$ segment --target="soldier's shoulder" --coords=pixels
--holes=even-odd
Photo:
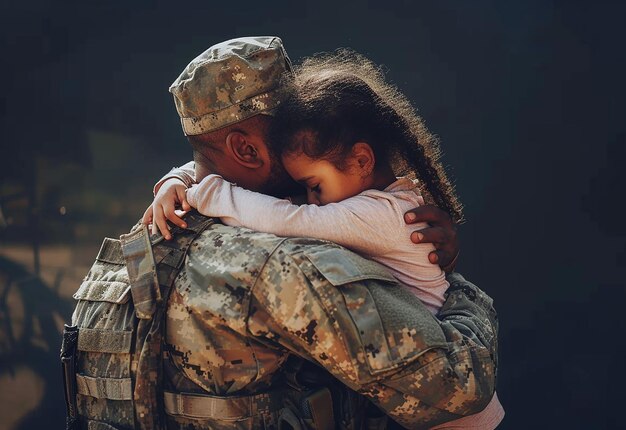
[[[219,223],[215,223],[205,230],[194,240],[190,252],[197,253],[207,253],[206,257],[210,259],[227,259],[237,254],[245,253],[252,261],[256,258],[267,258],[273,249],[286,239],[271,234],[258,232],[242,227],[236,227],[228,226]]]
[[[290,257],[304,253],[308,255],[319,254],[327,255],[332,254],[341,259],[340,255],[357,255],[333,242],[309,238],[296,238],[280,237],[273,234],[254,231],[243,227],[234,227],[216,223],[200,234],[194,242],[190,250],[192,254],[205,254],[206,259],[225,261],[237,255],[245,255],[250,262],[257,262],[264,263],[267,259],[271,258],[284,264],[294,264],[284,262]]]
[[[307,238],[290,238],[282,241],[265,264],[264,271],[276,273],[282,278],[300,276],[300,272],[305,271],[307,277],[321,277],[327,280],[331,285],[340,285],[364,279],[376,279],[388,282],[396,282],[387,269],[378,263],[367,259],[341,246],[331,242]]]
[[[216,285],[226,283],[231,286],[249,289],[255,281],[261,269],[273,252],[284,239],[270,234],[255,232],[245,228],[231,227],[216,223],[200,233],[194,240],[189,249],[183,266],[178,276],[177,286],[205,292],[207,283]]]

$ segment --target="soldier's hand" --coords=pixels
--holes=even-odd
[[[446,212],[433,205],[426,205],[418,207],[406,212],[404,216],[406,224],[412,224],[422,222],[428,223],[429,227],[411,233],[411,240],[415,243],[431,243],[435,246],[435,250],[429,254],[429,262],[440,265],[445,272],[449,272],[453,271],[456,264],[459,252],[459,242],[457,234],[457,226]]]
[[[171,234],[167,222],[168,219],[175,224],[181,227],[186,228],[186,223],[177,215],[176,210],[177,206],[182,208],[183,212],[192,209],[187,201],[185,193],[186,187],[184,183],[179,178],[169,178],[160,187],[151,206],[145,212],[142,221],[145,225],[152,223],[152,234],[156,234],[159,230],[166,240],[171,239]]]

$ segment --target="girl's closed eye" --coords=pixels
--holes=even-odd
[[[311,191],[319,194],[320,192],[321,194],[321,189],[319,184],[312,186],[310,188]]]

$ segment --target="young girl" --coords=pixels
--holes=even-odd
[[[439,162],[436,141],[426,129],[405,98],[383,79],[382,73],[369,61],[358,55],[344,52],[338,55],[316,57],[305,61],[296,72],[290,98],[277,109],[275,122],[277,126],[270,136],[271,150],[279,157],[290,176],[307,188],[307,204],[301,205],[241,188],[216,175],[210,175],[186,191],[186,201],[207,216],[219,217],[227,225],[245,227],[282,236],[312,237],[338,243],[386,266],[394,276],[436,315],[445,300],[444,294],[449,286],[440,267],[428,261],[428,254],[435,248],[430,244],[415,245],[409,238],[415,227],[405,224],[403,213],[424,203],[420,189],[436,204],[449,212],[457,222],[462,218],[461,206]],[[494,429],[503,418],[503,409],[495,396],[483,412],[442,425],[436,428],[469,428]],[[413,176],[395,177],[406,172]]]

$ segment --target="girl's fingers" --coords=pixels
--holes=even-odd
[[[186,199],[182,201],[182,209],[186,212],[190,211],[192,208],[191,206]]]
[[[142,223],[146,225],[148,225],[151,223],[152,219],[153,209],[151,204],[146,210],[142,218]]]
[[[154,232],[154,225],[156,225],[164,238],[167,240],[171,239],[171,235],[167,223],[167,219],[161,207],[158,207],[154,217],[153,230]]]
[[[165,207],[164,208],[164,214],[166,218],[175,224],[183,228],[186,228],[186,224],[176,213],[175,208],[173,205],[169,205]]]
[[[155,222],[153,221],[152,225],[151,226],[151,235],[154,235],[158,233],[158,229]]]
[[[178,188],[177,191],[178,201],[180,201],[182,210],[186,212],[192,209],[188,202],[186,198],[186,189],[184,188]],[[178,225],[186,229],[186,225],[183,220],[183,223]]]
[[[157,196],[154,203],[146,210],[141,222],[148,223],[150,219],[152,222],[152,234],[156,234],[159,230],[166,240],[170,240],[172,236],[167,222],[168,220],[182,228],[187,228],[186,222],[176,214],[175,205],[180,201],[184,210],[190,210],[191,208],[185,198],[185,191],[184,187],[178,187],[175,191],[171,190],[168,194],[161,196]]]

